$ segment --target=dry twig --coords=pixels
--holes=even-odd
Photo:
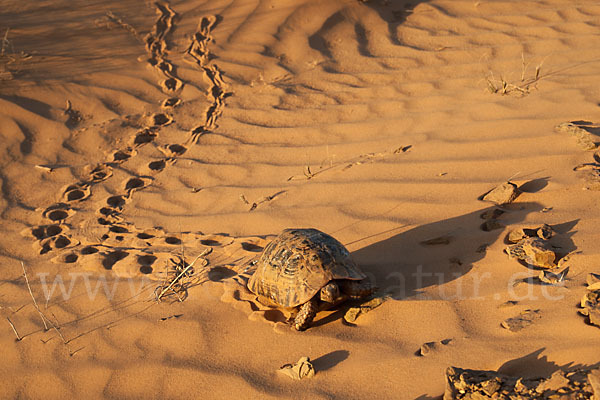
[[[42,313],[32,292],[31,286],[30,286],[25,267],[24,263],[21,261],[22,268],[24,277],[31,297],[32,298],[35,309],[37,310],[44,325],[45,331],[49,329],[47,324],[46,322],[46,318],[43,313]]]
[[[17,341],[21,341],[22,339],[18,333],[15,326],[14,325],[11,320],[7,317],[6,318],[7,320],[14,332],[16,336],[17,340]]]

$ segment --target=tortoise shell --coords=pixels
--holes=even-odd
[[[286,229],[276,238],[267,245],[256,263],[256,270],[248,283],[249,290],[258,295],[266,298],[278,305],[285,307],[295,307],[308,301],[324,286],[331,280],[336,279],[363,280],[365,276],[351,258],[347,249],[338,241],[329,235],[315,229]]]

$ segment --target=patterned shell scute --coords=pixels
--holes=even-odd
[[[366,277],[351,258],[347,249],[338,241],[329,235],[315,229],[286,229],[280,235],[267,245],[257,262],[257,267],[248,284],[248,288],[254,293],[265,297],[277,304],[286,307],[293,307],[304,303],[309,300],[324,286],[333,279],[341,279],[360,280]]]

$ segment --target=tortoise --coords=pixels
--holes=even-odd
[[[331,307],[349,298],[358,299],[371,295],[375,289],[350,256],[349,252],[341,243],[331,236],[316,229],[287,229],[267,245],[256,262],[256,269],[248,283],[248,289],[255,294],[266,299],[277,306],[298,309],[293,322],[294,329],[301,331],[307,329],[311,324],[319,309]]]

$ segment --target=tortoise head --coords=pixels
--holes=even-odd
[[[331,281],[320,289],[320,299],[325,302],[329,303],[333,303],[339,298],[341,294],[340,289],[338,285],[335,281]]]

